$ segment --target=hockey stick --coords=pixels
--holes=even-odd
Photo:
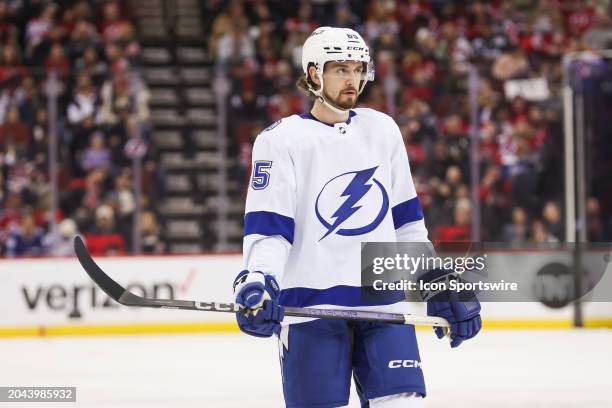
[[[235,313],[243,310],[240,305],[233,303],[203,302],[182,300],[146,298],[136,295],[123,287],[111,278],[95,263],[81,238],[77,236],[74,241],[74,249],[79,262],[93,281],[108,295],[119,303],[128,306],[160,308]],[[369,311],[307,308],[295,307],[284,307],[285,316],[316,318],[332,318],[356,321],[373,321],[400,324],[425,325],[445,328],[446,333],[450,325],[445,319],[438,317]]]

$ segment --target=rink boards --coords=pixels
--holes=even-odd
[[[20,336],[139,333],[213,332],[237,331],[232,314],[124,307],[114,302],[98,289],[83,271],[75,258],[0,260],[0,336]],[[206,301],[232,301],[231,285],[236,272],[241,270],[241,255],[117,257],[97,258],[97,262],[108,274],[135,293],[143,296]],[[566,328],[572,326],[573,306],[550,308],[541,303],[530,302],[494,303],[483,304],[483,318],[487,328]],[[542,262],[550,261],[541,254],[532,252],[521,253],[504,251],[496,254],[488,254],[501,264],[517,269],[512,273],[535,276]],[[593,302],[583,304],[586,327],[612,327],[612,303]]]

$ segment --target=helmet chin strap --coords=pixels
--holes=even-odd
[[[333,111],[340,114],[343,114],[349,111],[351,109],[343,109],[333,105],[329,102],[321,95],[319,97],[318,95],[319,102],[320,101],[326,106]]]

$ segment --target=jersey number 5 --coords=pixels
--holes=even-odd
[[[255,161],[253,170],[252,185],[253,189],[258,190],[264,189],[268,186],[270,177],[268,170],[272,167],[272,161],[263,160]]]

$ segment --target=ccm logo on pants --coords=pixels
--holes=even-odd
[[[402,368],[400,367],[409,368],[420,368],[421,366],[421,362],[417,360],[390,360],[388,366],[390,368]]]

